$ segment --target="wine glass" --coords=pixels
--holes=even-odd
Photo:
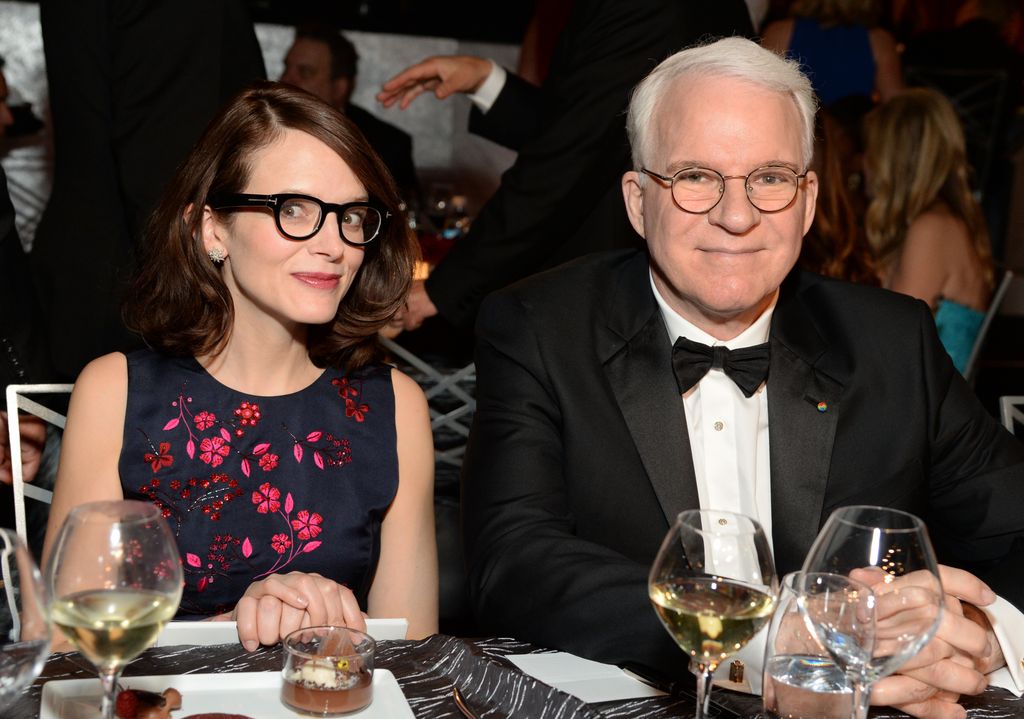
[[[846,674],[830,655],[807,622],[799,602],[803,594],[802,584],[805,576],[802,572],[792,572],[781,578],[779,598],[767,631],[762,687],[764,716],[775,719],[849,719],[852,713],[852,690]],[[820,578],[833,575],[812,575]]]
[[[9,706],[20,691],[34,680],[41,670],[48,654],[51,635],[49,619],[49,603],[40,574],[30,554],[15,532],[8,529],[0,529],[0,624],[0,707]]]
[[[866,719],[869,707],[871,686],[878,678],[872,668],[876,638],[876,597],[870,587],[845,575],[825,573],[801,573],[796,581],[797,604],[807,626],[825,648],[835,663],[845,674],[853,689],[853,703],[851,715],[854,719]]]
[[[702,719],[707,715],[712,675],[722,661],[742,648],[771,618],[777,584],[771,551],[762,528],[756,521],[743,515],[718,510],[688,510],[679,514],[664,540],[649,574],[648,592],[655,609],[667,631],[691,658],[691,669],[698,677],[696,719]]]
[[[864,683],[870,684],[894,672],[915,655],[934,637],[942,618],[944,596],[934,552],[924,522],[914,515],[889,508],[857,505],[834,510],[815,540],[805,560],[803,570],[808,573],[823,572],[843,575],[870,587],[874,594],[875,634],[873,652],[865,660],[862,674]],[[870,697],[865,691],[859,705],[855,705],[855,716],[865,716]]]
[[[165,624],[176,612],[182,592],[183,576],[177,547],[169,528],[155,505],[137,501],[101,501],[76,506],[68,515],[57,536],[46,566],[46,578],[53,600],[53,622],[97,669],[103,688],[102,716],[106,719],[114,718],[117,680],[124,666],[154,642]]]

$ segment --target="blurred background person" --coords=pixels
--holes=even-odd
[[[878,26],[880,11],[877,0],[796,0],[790,7],[791,18],[770,23],[763,32],[762,43],[765,47],[798,60],[809,77],[821,104],[827,107],[851,95],[886,100],[898,92],[902,85],[900,62],[896,41],[890,33]]]
[[[439,314],[449,325],[469,333],[484,295],[517,280],[592,251],[637,245],[639,239],[627,220],[619,185],[622,173],[629,168],[629,149],[625,133],[625,111],[632,88],[656,63],[670,53],[706,37],[753,33],[747,6],[738,0],[709,3],[680,3],[673,0],[646,0],[624,4],[615,0],[575,0],[540,88],[482,58],[469,56],[434,56],[413,65],[386,82],[377,97],[387,108],[397,103],[402,109],[425,91],[442,100],[458,93],[468,94],[475,103],[470,115],[470,131],[517,151],[516,161],[503,175],[500,186],[474,219],[469,232],[457,242],[425,281],[414,282],[403,318],[406,330],[418,328],[424,320]]]
[[[59,0],[39,4],[54,137],[53,190],[39,223],[30,257],[34,282],[43,311],[42,317],[56,380],[72,381],[88,361],[109,351],[137,346],[137,340],[126,331],[120,316],[120,300],[141,241],[143,227],[167,181],[223,102],[252,80],[265,77],[262,55],[244,0],[223,0],[214,4],[197,0],[109,0],[101,5]]]
[[[840,123],[829,114],[828,110],[821,109],[816,118],[814,159],[811,166],[820,179],[813,225],[804,237],[798,264],[804,269],[831,277],[858,283],[878,285],[879,279],[873,252],[865,234],[862,221],[865,205],[859,174],[852,172],[853,157],[860,161],[856,140],[848,135]]]
[[[982,212],[970,189],[964,136],[955,112],[946,98],[935,90],[917,88],[908,90],[872,111],[865,121],[865,170],[869,202],[865,221],[867,236],[877,255],[883,287],[925,300],[935,313],[940,339],[959,370],[963,373],[990,299],[994,280],[989,239]]]
[[[285,68],[280,80],[312,93],[348,116],[366,137],[368,142],[379,154],[395,179],[407,204],[417,202],[419,194],[417,177],[413,161],[413,148],[411,135],[384,121],[350,101],[355,85],[358,68],[358,54],[353,44],[338,30],[322,24],[308,24],[297,27],[294,42],[284,58]]]
[[[1024,99],[1024,57],[1018,48],[1024,40],[1024,7],[1019,0],[966,0],[956,11],[952,26],[918,34],[907,41],[903,59],[908,84],[931,86],[950,98],[964,128],[968,157],[972,170],[972,188],[979,192],[995,257],[1003,258],[1008,227],[1014,174],[1011,156],[1020,147],[1024,123],[1018,111]]]

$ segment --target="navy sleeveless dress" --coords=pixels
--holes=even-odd
[[[211,615],[231,610],[251,583],[275,573],[315,572],[350,587],[364,608],[379,556],[381,519],[397,493],[398,479],[393,386],[390,366],[375,364],[349,374],[328,368],[311,386],[293,394],[271,397],[248,395],[219,384],[194,358],[168,358],[149,349],[128,354],[128,396],[119,471],[125,498],[150,501],[160,507],[177,539],[186,581],[178,617]]]

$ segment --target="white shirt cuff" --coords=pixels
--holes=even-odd
[[[487,113],[493,105],[505,85],[507,78],[507,71],[501,66],[490,59],[491,69],[489,74],[476,92],[469,94],[469,98],[481,112]]]
[[[995,602],[979,609],[985,612],[992,626],[1006,662],[1006,667],[988,675],[990,685],[1007,689],[1019,697],[1024,693],[1024,614],[1005,599],[998,596]]]

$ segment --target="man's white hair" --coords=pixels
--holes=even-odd
[[[692,47],[679,51],[662,62],[636,86],[631,99],[627,120],[627,130],[631,146],[634,169],[638,171],[652,161],[654,154],[652,124],[659,104],[676,80],[683,78],[729,77],[743,80],[766,89],[791,96],[798,109],[802,124],[801,133],[804,170],[810,165],[813,156],[814,138],[814,125],[817,102],[810,82],[801,70],[798,63],[784,58],[747,39],[736,37],[729,37],[707,44]]]

